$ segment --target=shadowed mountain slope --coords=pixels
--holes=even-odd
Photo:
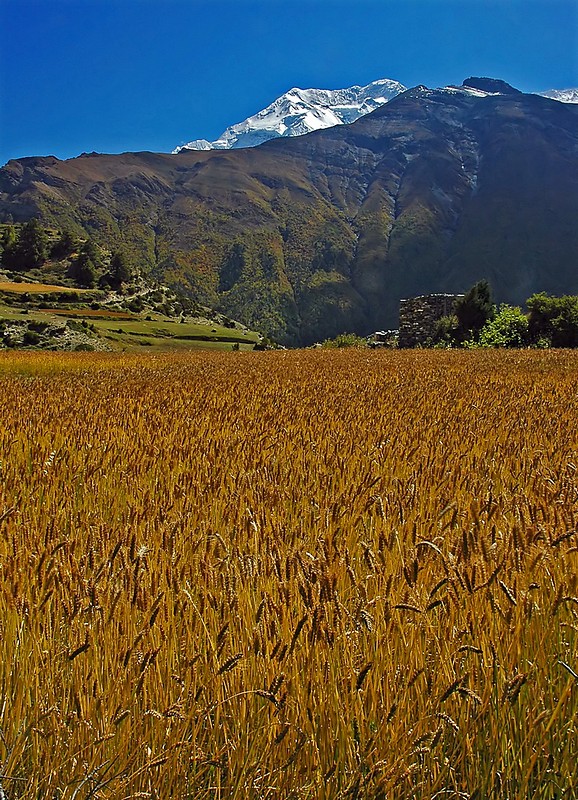
[[[225,151],[186,151],[173,155],[141,153],[114,156],[90,154],[63,162],[51,157],[10,161],[0,172],[0,222],[38,216],[56,227],[68,226],[111,247],[123,244],[144,267],[165,282],[183,288],[199,299],[287,343],[306,343],[347,330],[361,332],[396,325],[399,298],[436,291],[462,291],[482,276],[489,279],[499,300],[520,303],[535,290],[578,293],[578,107],[537,96],[515,93],[486,95],[461,87],[436,90],[416,87],[354,123],[290,139],[276,139],[253,149]]]

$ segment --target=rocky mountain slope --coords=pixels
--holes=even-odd
[[[276,137],[292,137],[341,124],[347,124],[376,109],[405,90],[403,85],[393,80],[381,79],[363,87],[356,86],[335,90],[294,88],[281,96],[263,110],[241,122],[227,128],[217,140],[210,142],[205,139],[198,139],[176,148],[173,152],[177,153],[184,149],[201,150],[253,147]]]
[[[355,122],[293,138],[280,138],[251,149],[208,152],[185,150],[175,155],[142,153],[113,156],[91,154],[63,162],[51,157],[13,160],[0,171],[0,221],[29,219],[33,214],[60,228],[65,225],[112,248],[122,246],[133,254],[143,270],[285,343],[306,343],[345,331],[365,332],[396,325],[399,298],[436,291],[462,291],[484,276],[490,280],[498,300],[520,303],[533,292],[577,293],[578,284],[578,106],[507,90],[500,85],[470,79],[467,86],[433,90],[417,86]]]

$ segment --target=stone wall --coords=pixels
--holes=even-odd
[[[400,300],[399,323],[399,348],[409,348],[423,346],[434,336],[437,322],[443,316],[451,315],[454,311],[456,301],[464,295],[442,294],[432,294]]]

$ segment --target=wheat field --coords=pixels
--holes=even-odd
[[[383,352],[337,350],[263,353],[202,353],[152,356],[11,353],[0,356],[0,781],[7,798],[213,800],[219,798],[396,799],[570,798],[578,784],[578,574],[578,354],[570,352]]]

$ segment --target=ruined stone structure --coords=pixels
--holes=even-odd
[[[435,333],[437,321],[444,316],[450,315],[454,312],[455,304],[464,295],[444,294],[432,294],[400,300],[399,323],[399,348],[408,348],[425,346]]]

